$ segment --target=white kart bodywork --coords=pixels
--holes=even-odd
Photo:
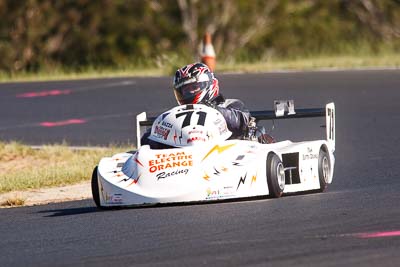
[[[262,144],[254,141],[244,140],[224,140],[231,134],[220,121],[220,114],[215,116],[208,116],[202,125],[197,125],[193,136],[186,132],[186,138],[191,140],[180,147],[165,149],[150,149],[149,145],[139,146],[137,151],[130,153],[122,153],[101,159],[97,170],[98,206],[102,207],[146,205],[150,204],[192,202],[263,196],[268,196],[270,193],[267,181],[267,157],[272,153],[277,155],[285,168],[285,182],[283,194],[315,190],[321,190],[319,159],[321,151],[325,151],[329,162],[325,179],[326,184],[331,183],[333,175],[335,142],[334,119],[334,106],[331,102],[326,107],[327,139],[314,141],[298,142],[285,141],[269,144]],[[181,110],[173,109],[159,116],[154,122],[150,139],[168,139],[167,144],[172,145],[171,141],[177,142],[180,133],[175,132],[177,128],[172,123],[181,125],[185,116],[176,119],[174,114],[181,114],[185,107],[181,106]],[[210,108],[200,105],[194,105],[194,111],[206,112],[210,112]],[[140,114],[137,121],[146,120],[146,115]],[[169,115],[173,114],[172,120],[167,120]],[[192,120],[198,119],[194,114]]]

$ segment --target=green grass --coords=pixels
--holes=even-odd
[[[400,54],[388,53],[388,54],[363,56],[353,55],[329,56],[309,57],[305,58],[278,60],[271,59],[264,62],[248,63],[224,64],[217,65],[219,72],[237,72],[235,71],[252,73],[259,72],[264,72],[280,70],[295,70],[304,71],[324,69],[346,69],[369,68],[400,68]]]
[[[133,67],[124,67],[122,68],[111,69],[107,69],[89,68],[84,70],[78,71],[72,71],[68,70],[56,69],[49,71],[42,71],[35,73],[23,72],[11,74],[5,73],[0,72],[0,82],[11,82],[34,81],[40,81],[63,80],[85,79],[106,78],[110,78],[132,76],[138,76],[142,77],[151,76],[160,76],[168,74],[160,68],[140,68],[140,69]]]
[[[352,53],[345,55],[326,55],[310,56],[292,59],[267,58],[264,60],[249,63],[245,62],[222,62],[217,60],[216,73],[232,72],[264,72],[280,70],[295,70],[302,71],[307,70],[330,69],[377,68],[387,67],[392,68],[400,68],[400,54],[388,51],[373,55],[366,53]],[[127,66],[122,66],[114,68],[102,68],[90,67],[80,71],[75,71],[59,69],[55,68],[51,70],[47,70],[36,73],[21,73],[9,74],[0,72],[0,82],[59,80],[82,79],[98,78],[148,76],[172,76],[177,67],[186,64],[177,59],[158,67],[150,67],[149,63],[147,67]]]
[[[104,148],[86,149],[76,149],[69,147],[65,144],[48,145],[44,146],[40,149],[34,149],[29,146],[16,142],[0,142],[0,193],[3,193],[12,191],[61,186],[68,185],[90,180],[93,168],[96,166],[101,158],[107,156],[111,156],[117,153],[132,150],[132,147],[118,147],[112,146]]]

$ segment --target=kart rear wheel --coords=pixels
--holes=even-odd
[[[96,166],[93,171],[91,181],[92,196],[95,203],[98,208],[102,208],[100,204],[99,186],[98,183],[98,166]]]
[[[279,157],[276,154],[270,153],[267,158],[267,182],[268,184],[269,194],[271,197],[278,198],[282,196],[284,190],[285,184],[285,173],[283,164]]]
[[[329,155],[324,149],[320,149],[318,161],[318,170],[320,186],[320,192],[323,192],[327,187],[331,173],[331,165]]]

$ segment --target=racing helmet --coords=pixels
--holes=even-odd
[[[214,76],[208,66],[202,63],[195,63],[184,66],[176,71],[173,83],[173,87],[175,96],[177,101],[180,105],[189,104],[207,103],[212,100],[219,95],[219,89],[218,80]]]

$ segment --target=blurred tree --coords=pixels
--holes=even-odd
[[[225,61],[252,61],[267,60],[271,57],[299,57],[318,54],[334,54],[358,51],[361,44],[367,51],[378,51],[382,45],[391,49],[400,49],[400,0],[394,0],[251,0],[150,0],[146,1],[138,0],[1,0],[0,6],[0,71],[12,73],[23,71],[53,70],[59,68],[76,70],[92,67],[156,66],[163,67],[184,63],[196,59],[199,45],[204,33],[209,31],[213,36],[214,46],[219,59]]]
[[[379,37],[383,38],[383,40],[390,41],[396,38],[400,38],[400,1],[396,0],[389,1],[375,0],[359,0],[357,1],[343,0],[342,4],[351,12],[357,16],[358,22],[362,24],[367,26],[375,34]]]
[[[270,15],[277,6],[279,1],[275,0],[266,1],[262,0],[245,1],[247,0],[233,1],[216,0],[212,1],[184,0],[177,0],[181,13],[182,23],[182,27],[189,41],[190,49],[195,53],[197,52],[199,41],[204,33],[208,32],[213,36],[216,53],[228,59],[232,59],[234,51],[247,45],[252,39],[269,31],[268,25],[271,21]]]

